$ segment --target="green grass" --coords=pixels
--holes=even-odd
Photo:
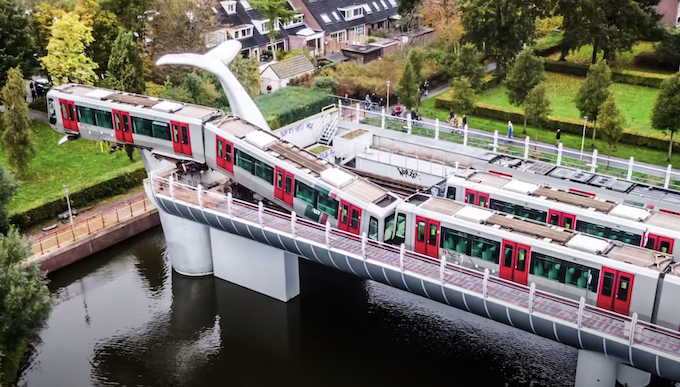
[[[627,159],[632,156],[637,161],[664,166],[668,164],[666,160],[666,152],[652,149],[642,148],[626,144],[620,144],[612,149],[612,156]],[[553,145],[555,141],[555,132],[551,130],[545,129],[530,125],[527,126],[527,134],[522,134],[522,129],[520,124],[515,124],[515,138],[530,136],[532,141],[536,140]],[[502,135],[507,131],[507,122],[495,120],[483,117],[472,115],[468,115],[469,126],[473,128],[493,132],[496,130]],[[448,111],[434,108],[434,102],[435,98],[429,98],[420,103],[418,111],[421,116],[431,118],[438,118],[442,121],[446,122],[448,115]],[[561,140],[565,148],[580,149],[581,143],[581,136],[568,133],[562,133]],[[605,142],[598,139],[595,142],[595,148],[597,148],[601,155],[606,155],[608,148]],[[671,159],[671,163],[675,168],[680,167],[680,154],[673,154]],[[585,152],[592,152],[591,140],[586,137],[585,146]]]
[[[651,113],[659,89],[616,83],[610,86],[619,107],[625,114],[627,120],[626,127],[637,131],[660,134],[650,127]],[[582,119],[574,101],[579,87],[583,82],[585,78],[558,73],[547,72],[548,78],[546,82],[553,116],[575,119]],[[480,102],[511,109],[521,112],[522,110],[510,104],[504,87],[496,87],[481,93],[477,101]]]
[[[58,198],[63,197],[64,193],[62,186],[68,184],[69,190],[73,192],[138,168],[142,165],[139,156],[135,153],[136,162],[130,162],[125,152],[121,150],[110,155],[106,146],[101,143],[85,140],[70,141],[58,146],[57,144],[62,135],[51,128],[48,124],[33,120],[34,137],[33,138],[36,154],[25,177],[21,178],[17,177],[20,183],[17,194],[9,204],[10,213],[22,212]],[[0,152],[0,163],[7,167],[7,156]],[[100,145],[104,151],[100,151]]]
[[[533,47],[535,50],[539,51],[554,47],[560,44],[562,40],[562,34],[558,32],[552,32],[544,37],[536,41]]]

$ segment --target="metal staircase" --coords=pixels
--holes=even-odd
[[[322,130],[321,135],[318,140],[318,142],[325,145],[329,145],[336,134],[338,130],[339,115],[326,115],[322,120],[321,126]]]

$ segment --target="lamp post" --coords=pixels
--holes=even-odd
[[[389,100],[390,92],[390,81],[388,80],[386,81],[387,91],[387,100],[386,102],[388,108],[390,105],[390,98]]]
[[[584,116],[583,132],[582,137],[582,141],[580,155],[580,160],[584,159],[583,158],[584,146],[585,135],[586,131],[586,125],[588,117],[586,116]]]
[[[71,208],[69,194],[68,190],[69,186],[65,184],[63,187],[67,201],[68,210],[70,222],[72,230],[73,230],[74,224],[73,220],[73,216]]]

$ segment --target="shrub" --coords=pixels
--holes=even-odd
[[[669,77],[661,74],[646,73],[623,70],[612,70],[612,81],[618,83],[622,83],[634,85],[645,86],[655,88],[659,88],[662,81]],[[588,66],[566,62],[553,61],[545,60],[545,70],[584,77],[587,76]]]
[[[289,86],[299,86],[309,88],[314,80],[314,75],[312,74],[305,74],[300,76],[293,78],[289,81]]]
[[[273,93],[260,96],[254,100],[272,129],[276,129],[318,113],[326,106],[333,103],[333,98],[325,92],[321,91],[297,87],[285,87]]]
[[[47,113],[48,109],[47,108],[47,104],[46,97],[40,97],[28,104],[28,107],[31,109]]]
[[[315,90],[323,91],[329,94],[333,94],[338,85],[338,82],[332,78],[328,77],[317,77],[312,83],[311,88]]]
[[[369,36],[371,36],[381,38],[387,38],[389,34],[387,29],[369,29]]]

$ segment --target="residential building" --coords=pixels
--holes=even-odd
[[[313,73],[315,71],[315,67],[305,55],[298,55],[298,56],[279,62],[271,62],[260,67],[261,89],[261,93],[264,94],[278,90],[280,88],[287,86],[291,79]]]
[[[657,7],[657,12],[662,15],[661,23],[667,25],[676,27],[680,27],[680,0],[661,0]]]

